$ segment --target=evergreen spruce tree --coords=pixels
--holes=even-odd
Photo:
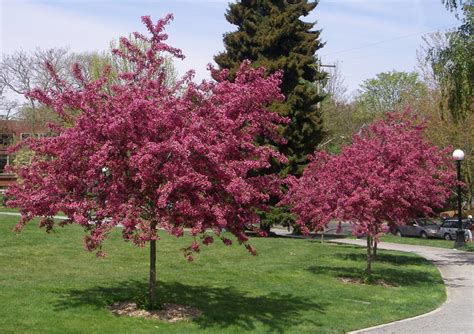
[[[231,4],[226,14],[226,20],[237,26],[237,31],[224,34],[225,51],[216,56],[215,60],[219,67],[229,69],[231,78],[234,74],[243,60],[250,59],[255,67],[264,66],[269,74],[282,69],[284,73],[283,80],[281,87],[282,92],[286,97],[286,101],[273,107],[279,114],[289,117],[291,122],[282,129],[284,137],[289,141],[284,145],[279,145],[279,150],[289,158],[289,166],[281,172],[299,175],[307,162],[307,154],[312,153],[320,142],[323,134],[321,114],[317,105],[323,99],[323,95],[318,93],[316,82],[324,80],[325,74],[319,71],[315,54],[324,44],[319,41],[320,30],[313,30],[315,23],[303,22],[301,18],[308,15],[318,4],[307,0],[242,0]]]

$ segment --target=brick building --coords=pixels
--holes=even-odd
[[[32,126],[29,122],[14,120],[0,120],[0,192],[3,192],[6,186],[16,181],[16,176],[13,174],[9,174],[5,172],[5,167],[13,161],[12,156],[7,153],[8,147],[20,141],[32,136],[39,136],[43,135],[43,131],[34,131]]]

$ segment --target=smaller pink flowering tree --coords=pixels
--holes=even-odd
[[[352,224],[354,236],[367,235],[367,265],[366,272],[370,277],[372,270],[372,264],[379,237],[389,229],[404,224],[411,218],[421,215],[433,215],[433,209],[442,207],[446,200],[455,181],[448,153],[440,150],[423,139],[423,124],[417,120],[413,113],[407,111],[400,114],[389,114],[386,119],[375,122],[359,134],[354,136],[352,144],[345,147],[339,155],[332,156],[325,152],[315,153],[301,178],[292,177],[288,179],[289,190],[281,203],[292,206],[292,212],[297,215],[297,223],[304,233],[321,230],[332,220],[340,222],[344,221]]]
[[[17,226],[18,230],[35,217],[41,217],[40,225],[50,230],[54,223],[52,217],[61,211],[69,218],[61,224],[79,224],[89,233],[84,237],[85,249],[103,254],[101,245],[111,230],[120,225],[124,238],[140,246],[150,243],[149,299],[152,306],[156,304],[156,244],[161,230],[179,238],[187,231],[195,240],[183,253],[191,262],[193,253],[199,252],[201,244],[209,245],[216,236],[228,246],[233,242],[222,233],[224,229],[229,232],[255,256],[255,251],[247,242],[245,228],[259,222],[255,209],[265,210],[270,196],[279,195],[280,181],[275,175],[262,175],[257,171],[270,167],[271,158],[284,163],[286,158],[269,146],[256,146],[256,137],[267,136],[279,142],[278,125],[286,120],[264,107],[283,98],[279,89],[281,73],[265,77],[263,69],[252,69],[247,61],[243,63],[233,82],[226,80],[227,71],[212,71],[216,81],[194,84],[191,71],[173,87],[166,85],[166,71],[162,65],[166,54],[182,59],[182,52],[165,44],[164,27],[172,17],[168,17],[153,24],[149,17],[142,17],[151,37],[136,33],[135,37],[151,47],[143,51],[125,38],[120,39],[121,49],[114,52],[132,65],[133,71],[117,73],[114,82],[110,81],[110,69],[106,68],[100,79],[86,82],[81,69],[75,64],[73,72],[80,85],[72,86],[62,80],[51,65],[47,65],[56,83],[49,91],[35,90],[28,95],[57,112],[64,122],[50,126],[55,135],[47,138],[30,139],[22,144],[34,152],[33,163],[15,170],[21,181],[8,190],[9,205],[20,209],[22,217]]]

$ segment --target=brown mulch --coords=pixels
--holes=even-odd
[[[177,304],[165,303],[161,310],[151,310],[139,309],[136,303],[130,302],[113,303],[108,308],[112,313],[118,316],[125,316],[156,319],[163,321],[174,323],[175,322],[193,319],[201,315],[201,311],[195,308]]]
[[[364,282],[359,278],[349,277],[339,277],[338,279],[343,282],[345,283],[356,284],[368,284]],[[396,287],[398,286],[396,285],[387,283],[384,280],[378,279],[370,283],[370,285],[378,285],[389,288]]]

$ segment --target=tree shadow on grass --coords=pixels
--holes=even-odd
[[[434,273],[420,272],[422,271],[399,268],[394,269],[390,268],[377,268],[376,263],[373,269],[373,278],[376,280],[382,280],[387,284],[394,286],[413,286],[422,285],[439,284],[443,282],[440,277]],[[338,278],[349,278],[360,279],[363,275],[364,269],[362,268],[347,267],[341,266],[310,266],[307,270],[315,274],[329,275]]]
[[[202,328],[226,328],[230,326],[236,326],[246,330],[254,330],[259,322],[270,332],[283,333],[293,326],[298,325],[303,322],[317,327],[322,326],[313,320],[301,317],[301,312],[309,310],[324,313],[324,306],[320,303],[314,302],[310,298],[288,294],[271,293],[260,296],[254,296],[233,287],[221,288],[216,287],[187,285],[174,282],[157,282],[157,295],[159,303],[173,303],[196,307],[202,311],[202,315],[192,321]],[[127,301],[143,302],[148,285],[142,281],[130,280],[117,283],[112,286],[98,286],[81,290],[75,290],[61,291],[60,299],[55,306],[60,310],[87,305],[92,305],[102,310],[114,302]]]
[[[387,263],[395,265],[429,265],[431,262],[421,257],[412,256],[399,254],[395,255],[391,254],[386,254],[379,251],[376,257],[375,263]],[[332,255],[333,256],[345,260],[360,262],[365,262],[367,255],[362,253],[337,253]]]

